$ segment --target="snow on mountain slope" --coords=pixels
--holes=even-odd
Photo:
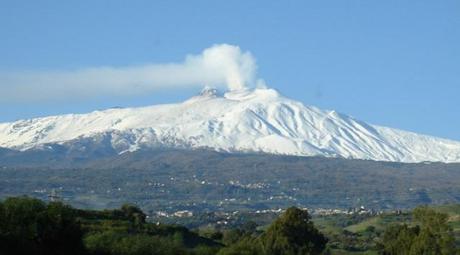
[[[452,141],[384,127],[370,125],[334,111],[325,111],[285,98],[273,89],[263,89],[232,91],[219,96],[215,90],[209,89],[182,103],[133,108],[111,109],[84,114],[72,114],[32,119],[0,124],[0,146],[20,150],[43,147],[53,143],[71,146],[77,143],[81,146],[92,146],[96,144],[102,144],[119,153],[154,147],[209,148],[221,151],[261,152],[288,155],[340,157],[403,162],[437,161],[446,162],[460,162],[460,142]]]

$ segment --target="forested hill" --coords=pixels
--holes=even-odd
[[[8,151],[0,152],[0,193],[3,197],[26,194],[45,199],[54,188],[62,197],[72,204],[89,208],[99,208],[116,207],[127,201],[135,202],[148,212],[158,210],[191,210],[196,212],[210,210],[254,210],[287,207],[293,205],[312,208],[324,207],[329,208],[345,208],[362,206],[375,209],[398,209],[415,207],[420,204],[460,203],[460,164],[428,163],[409,164],[317,157],[276,156],[263,154],[232,154],[209,151],[167,150],[148,151],[111,155],[96,159],[86,154],[63,152],[60,157],[51,156],[42,151],[35,154],[24,154]]]

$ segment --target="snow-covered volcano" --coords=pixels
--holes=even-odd
[[[230,152],[259,152],[288,155],[341,157],[363,159],[404,162],[438,161],[445,162],[460,162],[460,142],[452,141],[389,128],[371,125],[334,111],[321,110],[284,97],[272,89],[261,89],[234,91],[219,95],[216,90],[206,89],[201,94],[181,103],[134,108],[111,109],[83,114],[71,114],[32,119],[0,124],[0,147],[22,150],[46,148],[53,144],[68,146],[76,144],[80,146],[103,146],[118,153],[158,147],[177,148],[204,148]]]

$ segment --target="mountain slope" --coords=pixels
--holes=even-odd
[[[182,103],[133,108],[111,109],[84,114],[72,114],[25,120],[9,123],[0,124],[0,146],[17,150],[53,148],[49,144],[57,144],[82,150],[88,150],[95,146],[119,153],[147,148],[165,147],[180,148],[208,148],[220,151],[235,152],[262,152],[275,154],[309,156],[318,155],[333,157],[338,157],[405,162],[437,161],[448,162],[460,162],[460,142],[452,141],[379,126],[370,125],[334,111],[326,111],[313,107],[307,106],[279,95],[274,89],[260,89],[228,92],[220,97],[215,90],[207,89],[199,95]]]

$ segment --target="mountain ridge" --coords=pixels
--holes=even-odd
[[[181,103],[157,105],[134,108],[115,108],[83,114],[70,114],[23,120],[7,123],[0,123],[0,147],[24,151],[30,149],[45,149],[54,144],[65,146],[100,146],[120,154],[125,152],[162,147],[171,148],[200,149],[209,149],[225,152],[258,152],[282,155],[339,157],[383,161],[406,162],[438,161],[443,162],[460,162],[460,142],[369,124],[335,111],[327,111],[286,98],[274,89],[261,89],[230,91],[221,95],[216,89],[205,88],[200,94]]]

